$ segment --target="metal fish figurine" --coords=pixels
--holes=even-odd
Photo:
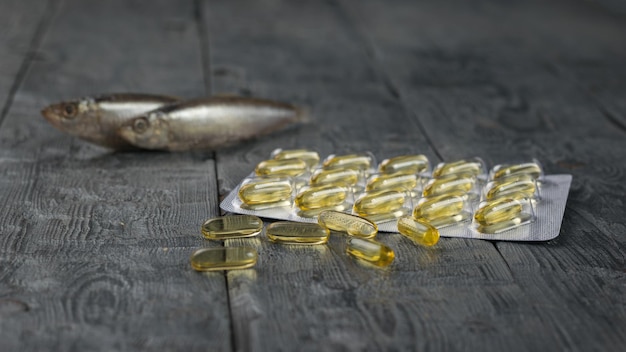
[[[138,115],[180,100],[174,97],[159,95],[128,93],[121,93],[92,97],[82,98],[51,105],[41,111],[46,120],[58,129],[69,134],[102,146],[114,149],[128,149],[135,148],[118,135],[117,131],[123,123]]]
[[[276,131],[296,123],[306,121],[306,114],[300,109],[289,104],[256,98],[224,96],[193,100],[169,105],[140,115],[123,125],[118,132],[121,137],[131,144],[141,148],[149,149],[175,151],[194,150],[212,150]]]

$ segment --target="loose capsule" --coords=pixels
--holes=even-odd
[[[512,177],[505,177],[488,183],[485,188],[487,190],[486,197],[488,199],[492,199],[504,196],[513,193],[519,193],[524,194],[525,197],[530,198],[535,198],[537,193],[537,187],[536,182],[530,175],[522,175],[525,177],[519,177],[521,175]]]
[[[348,233],[350,235],[365,238],[371,238],[375,237],[378,231],[377,225],[366,219],[358,216],[332,210],[328,210],[320,213],[318,217],[318,224],[323,227],[330,230]]]
[[[259,178],[257,179],[252,179],[248,182],[244,182],[240,188],[238,194],[243,203],[249,205],[254,205],[280,202],[290,200],[292,189],[291,183],[287,179],[281,178]]]
[[[457,192],[468,193],[473,189],[477,179],[472,174],[450,174],[431,179],[424,187],[423,194],[425,197],[443,194],[453,192]]]
[[[191,256],[190,262],[193,269],[197,271],[209,271],[226,270],[243,269],[251,267],[256,264],[258,256],[257,252],[254,248],[246,247],[228,247],[226,248],[221,247],[217,248],[203,248],[195,251]]]
[[[536,179],[540,178],[543,172],[541,167],[538,163],[534,162],[530,162],[528,163],[524,163],[512,165],[498,165],[493,168],[492,173],[492,178],[497,179],[508,176],[524,174]]]
[[[324,161],[323,166],[324,169],[351,169],[361,171],[366,170],[370,168],[372,163],[372,157],[367,155],[353,154],[348,154],[350,155],[331,156]]]
[[[320,159],[319,154],[315,151],[304,149],[296,149],[288,150],[276,149],[272,154],[273,158],[277,160],[292,159],[298,159],[304,161],[309,169],[312,168],[319,163]]]
[[[428,158],[424,155],[405,155],[403,156],[399,156],[384,160],[383,160],[379,166],[379,171],[382,173],[386,173],[390,174],[395,173],[412,174],[416,174],[427,171],[429,166],[429,162]]]
[[[510,219],[493,224],[489,225],[484,225],[478,224],[476,230],[483,233],[491,234],[495,234],[510,230],[522,225],[528,223],[533,219],[531,214],[522,213]]]
[[[305,189],[296,195],[295,202],[299,209],[304,210],[311,210],[335,206],[341,204],[346,201],[348,193],[347,189],[343,187],[330,184],[330,185],[313,186]]]
[[[266,228],[267,238],[273,242],[287,244],[306,244],[310,245],[327,243],[330,231],[327,229],[322,227],[317,224],[310,223],[288,222],[274,222]]]
[[[293,176],[297,176],[301,175],[307,171],[307,164],[303,160],[295,159],[291,159],[277,160],[273,159],[271,160],[265,160],[258,164],[255,170],[256,175],[261,176],[274,176],[278,175]]]
[[[398,218],[397,228],[399,232],[403,235],[411,239],[417,243],[424,246],[432,246],[436,244],[440,237],[439,231],[427,221],[424,219],[415,219],[409,216]]]
[[[484,164],[481,159],[476,158],[469,160],[460,160],[452,162],[440,163],[433,169],[432,176],[436,178],[446,175],[463,173],[472,175],[477,176],[484,172]]]
[[[411,174],[381,174],[373,176],[369,179],[366,188],[367,191],[391,190],[402,191],[408,191],[416,188],[418,184],[418,176]]]
[[[377,241],[360,238],[350,238],[347,243],[346,253],[357,258],[368,262],[376,266],[383,267],[390,265],[393,261],[395,257],[393,250],[387,246]]]
[[[376,191],[374,192],[366,193],[356,200],[353,207],[354,212],[362,216],[391,213],[403,207],[406,201],[406,193],[395,191]]]
[[[209,239],[220,240],[232,238],[252,237],[257,235],[263,230],[263,221],[256,216],[250,215],[233,215],[231,216],[221,217],[210,219],[204,222],[201,228],[201,230],[205,238]]]
[[[521,200],[505,197],[484,202],[481,204],[474,214],[474,218],[476,222],[482,225],[491,225],[510,220],[522,213],[523,207]]]
[[[417,219],[423,218],[429,221],[436,219],[454,216],[462,212],[465,207],[467,197],[462,193],[457,192],[421,198],[418,202],[413,211],[413,217]]]
[[[319,169],[314,172],[310,179],[310,185],[335,184],[344,184],[348,186],[352,186],[356,185],[359,180],[359,173],[357,170],[347,169],[333,169],[329,170]]]

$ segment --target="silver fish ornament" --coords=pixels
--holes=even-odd
[[[92,97],[82,98],[50,105],[42,110],[42,114],[48,122],[58,129],[69,134],[102,146],[114,149],[126,149],[135,148],[118,135],[117,131],[123,123],[138,115],[178,101],[179,98],[161,95],[129,93],[119,93]]]
[[[226,96],[198,99],[169,105],[140,115],[123,125],[118,132],[121,137],[134,146],[147,149],[174,151],[197,150],[212,150],[280,130],[293,124],[306,121],[306,114],[300,109],[292,105],[274,101],[255,98]]]

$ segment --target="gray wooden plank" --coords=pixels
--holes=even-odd
[[[0,22],[4,28],[0,32],[0,103],[0,125],[6,115],[12,102],[13,96],[18,87],[35,55],[33,47],[37,46],[47,26],[46,20],[53,8],[53,1],[43,0],[27,0],[23,1],[13,0],[4,0],[1,4]]]
[[[435,154],[430,150],[414,121],[407,119],[405,111],[395,102],[392,94],[369,65],[362,61],[362,49],[353,43],[350,35],[327,8],[305,2],[301,5],[312,12],[308,15],[292,13],[294,6],[279,1],[252,5],[245,1],[237,1],[232,4],[209,3],[205,8],[206,25],[210,34],[209,40],[213,79],[213,93],[228,93],[247,94],[292,102],[308,108],[312,117],[312,123],[256,141],[231,148],[217,153],[220,194],[225,194],[253,169],[253,165],[269,156],[273,149],[297,146],[314,148],[322,154],[372,151],[378,159],[404,153],[419,152],[435,158]],[[341,48],[333,47],[329,42],[330,38]],[[295,26],[294,15],[301,23]],[[273,24],[265,29],[264,21]],[[253,10],[258,12],[258,17],[252,16]],[[349,65],[347,57],[354,60]]]
[[[182,96],[201,96],[205,94],[199,45],[193,2],[143,1],[116,1],[98,2],[64,1],[60,8],[17,94],[0,132],[0,267],[0,350],[231,350],[230,323],[224,273],[198,274],[189,267],[189,256],[195,248],[222,245],[203,240],[200,231],[201,221],[218,213],[214,162],[207,153],[115,153],[65,135],[49,126],[38,112],[43,106],[62,99],[114,91],[132,91],[164,93]]]
[[[444,239],[433,249],[418,248],[398,234],[383,234],[380,238],[397,252],[397,262],[388,270],[377,270],[363,266],[346,257],[343,236],[333,236],[328,246],[315,248],[287,247],[268,243],[265,237],[253,240],[228,240],[226,246],[251,245],[259,249],[260,260],[255,269],[228,273],[228,280],[235,347],[242,350],[299,349],[382,350],[518,349],[538,347],[547,341],[558,346],[558,337],[550,331],[539,331],[548,324],[534,318],[533,303],[536,298],[517,282],[495,246],[491,242],[460,239]],[[359,39],[356,31],[332,2],[303,1],[296,3],[286,1],[266,2],[211,2],[205,10],[209,31],[214,90],[249,93],[309,105],[314,119],[311,124],[297,130],[216,153],[220,193],[228,191],[275,147],[312,147],[322,153],[371,150],[380,158],[411,152],[426,152],[434,161],[438,160],[421,131],[419,124],[397,99],[397,94]],[[517,330],[518,326],[543,337],[533,342]]]
[[[624,272],[624,205],[621,200],[626,194],[622,180],[626,157],[626,141],[623,130],[605,114],[603,104],[619,104],[625,97],[618,85],[604,81],[602,75],[613,69],[616,77],[624,75],[624,68],[614,63],[624,61],[624,25],[577,2],[521,3],[511,8],[495,3],[486,3],[469,11],[465,2],[450,6],[430,2],[422,4],[418,11],[412,2],[397,2],[392,8],[379,1],[366,1],[358,7],[342,1],[356,24],[403,100],[421,121],[444,158],[451,159],[467,156],[468,150],[493,162],[516,158],[538,157],[550,173],[565,172],[575,175],[560,238],[546,244],[494,243],[512,270],[512,274],[525,296],[536,297],[527,306],[536,318],[535,324],[524,327],[524,333],[533,335],[533,340],[520,341],[515,347],[522,349],[550,346],[578,350],[618,350],[626,339],[622,326],[626,324],[624,291],[626,279]],[[596,85],[603,94],[614,98],[599,101],[583,88],[585,82]],[[600,74],[585,70],[585,66],[568,63],[593,62]],[[583,84],[574,84],[569,74],[582,78]]]

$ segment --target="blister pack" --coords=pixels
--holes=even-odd
[[[476,157],[431,165],[427,157],[418,154],[397,156],[378,163],[370,152],[328,156],[322,162],[317,152],[304,149],[285,150],[277,149],[232,191],[219,206],[226,212],[307,223],[316,223],[318,215],[325,210],[334,210],[360,216],[374,222],[380,232],[393,232],[425,224],[436,228],[442,237],[457,237],[514,241],[545,241],[558,237],[571,182],[571,175],[544,175],[542,165],[536,160],[517,163],[495,165],[490,169],[481,158]]]

